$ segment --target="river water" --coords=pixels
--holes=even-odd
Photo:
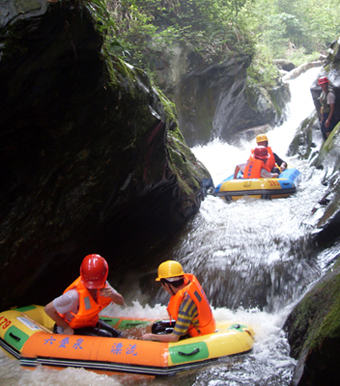
[[[173,377],[152,379],[126,375],[109,376],[97,374],[80,369],[66,369],[60,371],[42,368],[32,371],[21,369],[17,361],[10,359],[0,352],[0,384],[8,386],[48,385],[109,386],[131,385],[160,386],[174,385],[189,386],[234,386],[255,385],[289,386],[296,362],[289,355],[289,346],[282,327],[290,311],[312,283],[316,281],[336,256],[339,250],[338,245],[318,254],[310,241],[318,216],[318,210],[312,215],[312,210],[323,195],[326,189],[320,182],[323,176],[322,172],[309,166],[308,162],[286,156],[289,145],[300,122],[310,115],[314,108],[309,88],[320,69],[313,68],[290,82],[292,100],[288,107],[288,119],[284,124],[267,133],[270,145],[279,156],[301,171],[301,180],[297,193],[288,198],[269,201],[246,198],[230,203],[209,195],[204,201],[199,212],[189,223],[175,242],[164,255],[164,259],[174,259],[182,263],[185,271],[195,273],[212,303],[215,319],[245,323],[252,326],[256,334],[256,339],[252,353],[241,356],[224,359],[211,365],[179,374]],[[236,164],[245,162],[255,142],[242,141],[235,147],[217,140],[205,146],[192,149],[196,156],[208,168],[216,185],[233,172]],[[146,304],[138,290],[131,289],[129,294],[123,292],[124,296],[134,300],[123,312],[128,316],[166,318],[167,295],[160,291],[154,299]],[[316,140],[318,147],[322,140],[321,135]],[[112,314],[122,312],[113,307]]]

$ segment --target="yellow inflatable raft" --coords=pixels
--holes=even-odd
[[[233,175],[227,178],[215,187],[214,195],[222,198],[228,201],[234,201],[240,199],[245,196],[249,196],[258,199],[268,199],[285,198],[296,192],[296,188],[300,177],[300,172],[294,168],[288,168],[280,174],[279,178],[242,179],[244,178],[233,179]]]
[[[0,313],[0,346],[8,354],[17,359],[23,367],[32,368],[42,365],[61,369],[67,367],[83,368],[96,372],[109,374],[123,372],[150,375],[170,375],[199,366],[222,357],[249,352],[252,348],[254,340],[254,333],[251,327],[241,324],[222,322],[217,323],[217,330],[213,334],[181,340],[175,343],[169,343],[139,340],[137,336],[149,331],[155,320],[124,318],[101,317],[103,320],[124,333],[124,338],[114,338],[73,335],[64,335],[52,334],[53,322],[45,313],[43,307],[33,305]]]

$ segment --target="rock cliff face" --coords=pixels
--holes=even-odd
[[[174,58],[165,68],[157,72],[158,78],[162,80],[163,88],[167,87],[170,91],[178,109],[180,128],[189,146],[202,145],[207,143],[215,138],[219,138],[230,142],[241,133],[252,128],[265,125],[274,125],[284,118],[283,110],[286,104],[290,99],[289,85],[283,83],[279,80],[276,87],[269,90],[262,87],[255,88],[247,85],[247,76],[246,69],[250,64],[251,58],[246,55],[227,60],[219,64],[203,65],[193,53],[190,47],[174,49],[176,53]]]
[[[339,210],[340,204],[340,197],[339,193],[340,184],[339,175],[340,159],[339,155],[340,119],[340,76],[339,41],[335,41],[332,45],[332,49],[330,54],[327,58],[321,74],[328,77],[336,94],[335,115],[338,122],[337,126],[334,128],[327,141],[323,141],[320,132],[319,116],[320,106],[318,99],[321,93],[321,89],[317,84],[319,79],[316,79],[311,86],[311,93],[314,101],[316,112],[303,122],[296,135],[289,149],[289,155],[299,154],[302,158],[309,159],[312,166],[324,170],[324,176],[323,183],[328,186],[328,190],[325,195],[324,200],[324,206],[320,210],[324,214],[319,216],[318,225],[320,230],[315,237],[320,246],[326,246],[335,242],[340,236],[339,228],[340,214]],[[320,144],[320,150],[317,150],[316,143]]]
[[[175,100],[179,108],[179,120],[181,129],[188,143],[192,145],[197,144],[205,144],[215,138],[219,138],[230,142],[236,134],[253,127],[269,124],[274,125],[282,118],[282,111],[290,96],[288,87],[283,84],[275,90],[268,91],[260,88],[255,89],[247,85],[247,78],[246,69],[249,64],[249,57],[244,57],[228,61],[219,65],[212,66],[198,73],[194,72],[182,77],[177,89]]]
[[[295,372],[291,385],[307,386],[318,385],[337,385],[339,377],[340,337],[340,320],[339,316],[340,300],[340,274],[339,263],[327,273],[327,274],[302,300],[295,308],[289,317],[284,327],[288,332],[288,337],[291,348],[291,356],[299,360]]]
[[[296,386],[307,386],[325,384],[334,385],[338,384],[338,365],[339,361],[340,323],[339,313],[340,305],[339,285],[340,281],[339,261],[339,254],[335,260],[335,264],[327,273],[305,296],[295,308],[287,320],[285,327],[291,347],[291,355],[299,361],[291,385]],[[311,165],[324,171],[323,183],[328,187],[326,193],[313,212],[317,217],[317,231],[314,238],[317,246],[321,249],[339,242],[340,236],[340,182],[339,175],[340,159],[339,154],[340,132],[340,122],[333,130],[327,141],[321,144],[319,152],[315,144],[320,140],[320,132],[317,113],[315,113],[302,124],[291,146],[290,155],[298,154],[302,157],[310,160]],[[333,43],[331,52],[323,69],[324,74],[329,78],[335,88],[338,101],[336,105],[336,113],[340,120],[340,79],[339,40]],[[321,90],[317,87],[317,78],[310,89],[315,102],[316,109],[319,110],[319,103],[317,99]]]
[[[0,175],[1,181],[0,212],[0,251],[2,291],[0,301],[0,308],[32,302],[45,303],[58,294],[72,281],[82,259],[88,253],[101,253],[110,263],[113,283],[117,284],[125,269],[150,263],[146,258],[170,241],[193,214],[197,212],[209,184],[210,174],[188,149],[178,128],[176,116],[172,104],[156,91],[145,74],[128,66],[116,57],[111,57],[106,53],[102,35],[94,19],[95,15],[87,1],[66,0],[51,4],[43,0],[7,0],[0,5],[0,101]]]

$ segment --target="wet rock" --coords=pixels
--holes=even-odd
[[[316,146],[318,150],[321,147],[323,139],[320,131],[320,127],[316,111],[314,112],[301,123],[296,132],[294,138],[289,147],[287,154],[289,156],[293,156],[298,154],[302,159],[312,159],[317,153]],[[319,146],[314,143],[317,142]]]
[[[151,83],[144,73],[128,66],[118,58],[110,55],[105,48],[101,25],[96,22],[98,16],[88,1],[65,0],[49,4],[45,0],[25,1],[5,0],[0,7],[0,101],[0,176],[1,180],[0,211],[0,251],[2,291],[0,301],[0,308],[34,302],[45,303],[58,294],[77,276],[82,258],[89,253],[100,253],[109,261],[112,284],[117,286],[124,281],[124,272],[132,267],[142,270],[159,251],[170,242],[183,226],[197,211],[212,181],[209,173],[188,148],[178,127],[176,113],[172,105]]]
[[[285,81],[297,78],[297,77],[309,69],[322,66],[324,64],[324,60],[319,60],[317,61],[305,63],[287,73],[287,74],[283,76],[283,80],[285,83]]]
[[[338,263],[325,276],[302,300],[294,309],[286,321],[284,328],[288,335],[288,339],[291,347],[291,356],[298,360],[291,386],[306,386],[326,384],[329,385],[334,385],[338,384],[338,363],[340,355],[340,320],[339,316],[340,294],[340,269]]]
[[[247,77],[246,70],[250,62],[250,57],[244,56],[236,59],[231,59],[221,64],[211,66],[199,71],[192,71],[182,77],[176,89],[175,100],[179,110],[179,120],[181,129],[186,140],[190,146],[207,143],[214,138],[219,138],[230,141],[242,132],[256,126],[277,124],[283,117],[283,110],[285,105],[290,99],[289,86],[280,82],[277,87],[269,90],[264,88],[247,85]]]
[[[323,183],[327,186],[327,190],[325,194],[321,199],[325,205],[322,205],[322,215],[319,214],[319,219],[317,225],[320,231],[314,236],[319,245],[324,247],[333,243],[340,239],[340,192],[340,174],[339,176],[340,159],[338,150],[340,137],[340,122],[333,130],[331,134],[320,150],[318,155],[312,163],[313,166],[324,171]]]
[[[295,68],[295,67],[294,63],[288,60],[284,59],[277,59],[273,61],[279,68],[285,71],[289,72]]]
[[[296,386],[318,385],[325,384],[334,385],[338,384],[338,363],[340,355],[340,320],[339,316],[340,296],[340,267],[338,254],[335,264],[319,282],[309,291],[294,309],[287,319],[284,328],[287,332],[291,350],[291,354],[298,362],[291,385]],[[320,93],[316,79],[311,88],[316,110],[301,126],[290,148],[291,155],[298,154],[302,157],[310,160],[311,167],[324,171],[324,176],[321,182],[327,189],[312,211],[311,216],[317,215],[316,228],[313,234],[314,241],[320,250],[329,247],[340,240],[340,185],[339,166],[340,122],[334,129],[326,141],[320,141],[320,133],[316,128],[318,119],[317,114],[319,107],[317,98]],[[338,42],[334,42],[330,53],[323,68],[322,74],[328,76],[337,91],[337,99],[340,82],[340,71],[338,57]],[[339,113],[339,105],[336,108]]]

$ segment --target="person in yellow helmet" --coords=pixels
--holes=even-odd
[[[187,335],[192,336],[196,336],[210,334],[215,332],[215,321],[206,295],[196,277],[192,274],[184,273],[183,269],[180,263],[172,260],[169,260],[159,265],[158,270],[158,276],[155,281],[160,281],[165,291],[171,295],[169,304],[167,309],[170,319],[176,321],[173,330],[170,334],[164,335],[149,333],[143,335],[142,340],[153,340],[167,342],[176,342],[182,337]]]

